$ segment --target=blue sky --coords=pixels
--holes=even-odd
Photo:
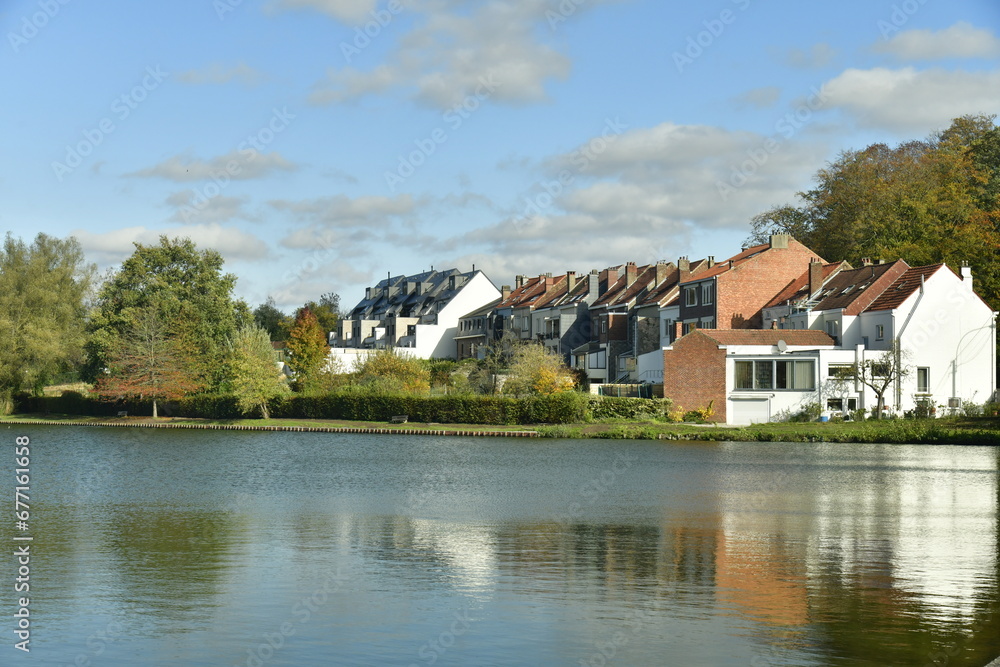
[[[333,291],[350,307],[380,277],[437,268],[482,268],[499,287],[520,273],[583,271],[621,263],[735,254],[748,234],[750,217],[810,187],[813,174],[844,150],[925,137],[961,114],[1000,112],[1000,5],[993,0],[847,0],[835,3],[746,0],[691,2],[640,0],[184,0],[170,3],[64,0],[0,3],[5,101],[0,107],[6,158],[0,168],[0,228],[28,240],[38,232],[78,238],[91,261],[113,268],[133,251],[132,242],[155,243],[159,235],[185,236],[221,252],[238,280],[237,293],[253,306],[272,296],[285,310]]]

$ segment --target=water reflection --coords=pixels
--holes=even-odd
[[[394,664],[466,664],[961,665],[980,667],[1000,654],[998,451],[986,448],[752,444],[548,443],[447,439],[325,439],[298,434],[220,441],[193,434],[123,447],[114,432],[97,441],[85,433],[38,456],[39,482],[48,491],[39,522],[39,626],[50,636],[49,655],[67,664],[85,651],[87,634],[110,619],[122,621],[128,639],[109,646],[99,664],[244,664],[263,640],[287,622],[293,630],[266,665]],[[124,452],[102,483],[78,476],[73,463],[116,448]],[[589,485],[624,455],[634,462],[597,491]],[[171,472],[169,464],[183,460],[194,473]]]

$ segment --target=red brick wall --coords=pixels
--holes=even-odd
[[[762,328],[762,308],[784,288],[807,271],[811,260],[817,258],[817,254],[794,239],[789,239],[788,249],[769,249],[717,277],[717,329]]]
[[[672,348],[664,351],[664,395],[674,401],[674,408],[686,411],[704,408],[713,400],[714,414],[710,420],[726,422],[726,376],[725,363],[726,351],[718,349],[718,342],[699,332],[695,331],[673,343]]]
[[[608,336],[608,341],[628,341],[628,316],[624,313],[609,313]]]

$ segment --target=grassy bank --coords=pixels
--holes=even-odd
[[[422,423],[389,424],[384,422],[310,419],[259,419],[225,420],[173,418],[157,420],[156,424],[170,424],[193,427],[235,426],[306,429],[360,429],[369,431],[490,433],[535,431],[541,437],[558,438],[648,439],[673,440],[779,442],[820,442],[921,444],[1000,445],[1000,422],[996,419],[947,419],[872,421],[849,423],[780,423],[762,424],[745,427],[649,422],[622,422],[527,426],[510,426]],[[143,426],[153,423],[150,417],[113,418],[60,415],[40,415],[23,414],[0,418],[0,424],[6,421],[28,421],[41,424],[75,423]]]

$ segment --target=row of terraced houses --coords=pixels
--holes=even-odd
[[[515,284],[498,288],[481,271],[433,270],[410,276],[391,276],[366,290],[365,298],[340,322],[339,330],[330,334],[331,355],[348,364],[368,349],[395,348],[422,358],[477,358],[505,332],[544,345],[587,374],[593,387],[608,383],[663,384],[665,394],[685,411],[713,404],[717,421],[742,424],[778,419],[816,403],[834,413],[874,407],[872,391],[846,373],[853,363],[882,355],[897,341],[907,374],[896,380],[885,398],[890,409],[901,413],[921,406],[939,414],[955,413],[966,403],[993,400],[996,387],[996,313],[975,293],[970,268],[942,265],[912,267],[902,260],[887,262],[864,260],[858,268],[844,262],[828,262],[788,235],[774,235],[767,244],[750,247],[720,262],[712,258],[640,265],[630,263],[587,272],[516,277]]]

